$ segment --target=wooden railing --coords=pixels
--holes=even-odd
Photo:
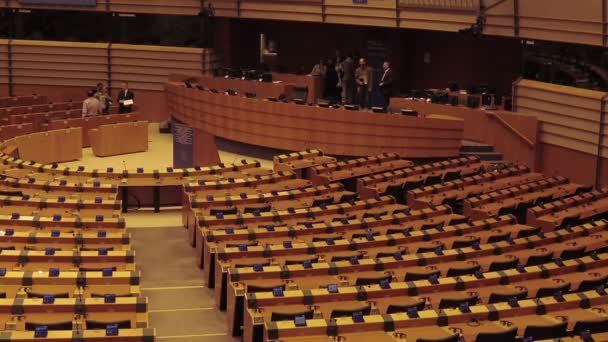
[[[486,115],[491,118],[496,120],[498,122],[510,132],[514,134],[516,136],[522,141],[530,148],[534,149],[536,145],[536,144],[529,139],[507,122],[499,115],[493,112],[485,112]]]

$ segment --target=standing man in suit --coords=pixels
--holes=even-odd
[[[371,68],[367,64],[365,58],[360,58],[359,63],[359,67],[356,69],[355,76],[357,87],[356,91],[357,99],[357,104],[363,109],[370,108],[370,101],[372,90],[372,72]]]
[[[123,90],[120,91],[118,95],[119,111],[119,113],[131,113],[132,111],[132,107],[134,103],[134,94],[128,87],[128,82],[124,82]]]
[[[342,100],[344,104],[353,104],[353,96],[355,92],[355,69],[353,57],[352,53],[348,53],[347,57],[341,64],[341,69],[343,73],[342,80]]]
[[[393,73],[389,62],[383,62],[383,69],[384,71],[379,84],[380,91],[384,99],[384,110],[387,111],[390,103],[390,96],[392,95],[393,85]]]

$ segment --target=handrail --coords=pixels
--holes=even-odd
[[[497,120],[497,121],[525,142],[528,147],[533,148],[535,147],[535,143],[526,137],[515,128],[495,113],[493,112],[486,112],[486,115]]]

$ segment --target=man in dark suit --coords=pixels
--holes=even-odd
[[[123,90],[120,91],[118,95],[119,111],[119,113],[131,113],[134,102],[134,94],[128,87],[128,83],[124,82]]]
[[[384,110],[387,111],[390,103],[390,96],[392,95],[393,87],[393,73],[389,62],[383,62],[383,69],[384,71],[379,84],[380,91],[384,99]]]

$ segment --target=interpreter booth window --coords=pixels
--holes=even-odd
[[[608,49],[598,47],[552,42],[548,42],[529,40],[522,40],[524,47],[523,68],[522,73],[524,78],[538,81],[601,91],[608,91]]]
[[[33,10],[19,9],[0,12],[0,38],[4,34],[9,37],[9,32],[13,32],[12,38],[19,39],[105,43],[110,42],[128,44],[153,45],[187,47],[200,47],[205,44],[202,33],[203,28],[201,16],[187,16],[144,14],[114,13],[87,11],[67,11]]]
[[[278,47],[276,41],[267,37],[265,34],[260,34],[260,64],[266,66],[275,71],[279,64],[279,60]]]

